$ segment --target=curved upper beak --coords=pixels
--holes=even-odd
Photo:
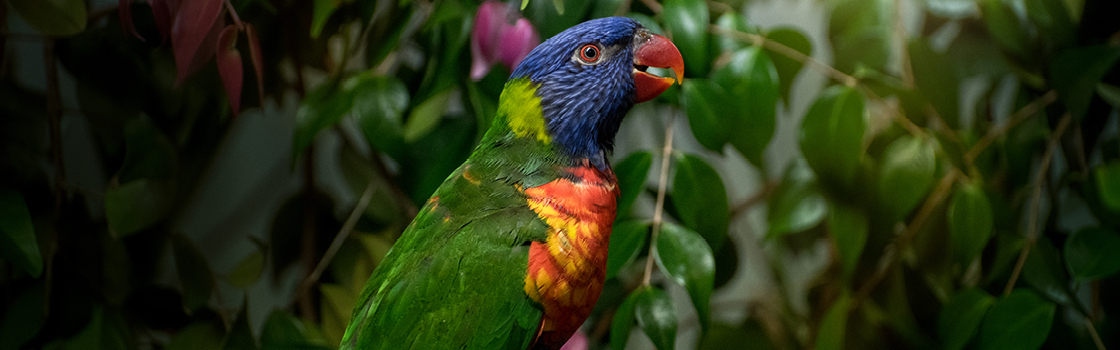
[[[683,78],[684,68],[683,59],[679,51],[674,44],[664,37],[656,34],[651,33],[645,41],[638,44],[634,54],[634,80],[636,89],[635,102],[638,103],[650,100],[658,96],[672,85],[674,80],[679,83]],[[653,67],[670,69],[674,72],[676,79],[672,77],[661,77],[644,71],[649,67]]]

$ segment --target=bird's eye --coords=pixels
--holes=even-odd
[[[581,48],[579,52],[581,60],[587,63],[593,63],[599,61],[600,55],[599,49],[596,45],[590,44],[586,44]]]

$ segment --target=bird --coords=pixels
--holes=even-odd
[[[358,299],[339,349],[559,349],[589,316],[604,283],[608,243],[620,191],[608,159],[621,121],[634,104],[651,100],[684,77],[683,57],[671,41],[627,17],[607,17],[582,22],[552,37],[533,49],[513,71],[500,94],[496,116],[471,156],[438,187],[369,278]],[[676,76],[663,77],[646,71],[650,66],[670,70]]]

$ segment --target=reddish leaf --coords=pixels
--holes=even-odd
[[[236,46],[238,34],[237,26],[233,25],[228,25],[223,29],[218,37],[216,61],[221,78],[235,118],[239,110],[240,104],[240,98],[243,80],[243,68],[241,59],[241,55]]]
[[[166,41],[171,31],[171,22],[176,10],[178,9],[178,0],[147,0],[150,7],[151,7],[155,24],[161,36],[161,40]]]
[[[123,32],[130,33],[143,42],[144,38],[138,33],[133,24],[131,13],[131,0],[120,0],[118,7],[119,17]]]
[[[177,12],[171,29],[172,47],[174,52],[178,73],[176,85],[180,84],[203,64],[213,56],[217,35],[224,26],[224,21],[217,21],[223,11],[222,0],[192,0],[183,2]]]
[[[251,62],[255,71],[258,90],[258,95],[261,100],[263,105],[264,94],[263,87],[263,66],[260,45],[258,37],[253,26],[246,22],[245,25],[247,37],[249,41],[249,46]]]

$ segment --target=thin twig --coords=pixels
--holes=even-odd
[[[781,184],[781,180],[774,180],[769,182],[768,182],[754,194],[738,204],[737,204],[732,208],[730,217],[733,220],[754,206],[768,199],[774,190]]]
[[[374,192],[375,181],[371,180],[367,185],[356,205],[339,231],[326,252],[312,272],[308,275],[304,281],[305,288],[310,288],[310,285],[316,282],[337,253],[343,243],[352,231],[362,213],[366,210]]]
[[[245,27],[236,11],[232,5],[229,0],[225,0],[223,1],[227,8],[235,24],[239,31],[245,31]]]
[[[1041,96],[1037,99],[1024,106],[1009,117],[1007,123],[1000,127],[992,128],[970,149],[967,152],[964,156],[965,163],[971,167],[976,158],[982,152],[999,137],[1007,133],[1013,127],[1033,115],[1041,109],[1056,101],[1057,97],[1056,89],[1050,91]]]
[[[665,143],[663,149],[657,196],[652,226],[650,242],[650,254],[648,255],[644,274],[642,284],[649,286],[654,262],[653,251],[662,225],[663,217],[663,210],[667,186],[670,158],[672,149],[674,122],[674,118],[670,116],[665,131]]]
[[[831,66],[815,59],[787,46],[757,34],[725,29],[715,25],[711,25],[709,30],[716,34],[725,35],[729,35],[738,40],[746,42],[763,47],[811,67],[846,86],[855,88],[859,86],[858,79],[842,72]]]
[[[951,190],[953,185],[963,174],[955,168],[942,178],[935,189],[923,204],[911,222],[899,236],[892,245],[888,247],[880,261],[878,268],[872,276],[867,279],[857,292],[851,303],[850,310],[855,310],[860,303],[867,298],[874,289],[889,273],[913,240],[919,230],[934,212],[936,207],[944,201]]]
[[[902,0],[894,0],[894,7],[895,11],[894,16],[894,38],[898,47],[901,66],[902,80],[905,87],[912,88],[915,86],[915,81],[911,62],[908,50],[907,39],[902,16]]]
[[[655,0],[641,0],[642,3],[648,7],[656,14],[660,14],[662,11],[662,5],[660,4]]]
[[[1046,182],[1050,164],[1054,153],[1060,143],[1060,139],[1065,130],[1072,120],[1072,115],[1067,112],[1052,133],[1037,172],[1037,176],[1033,185],[1032,195],[1029,212],[1026,242],[1025,242],[1017,262],[1007,283],[1004,290],[1005,295],[1010,294],[1021,273],[1027,257],[1038,236],[1038,223],[1042,189]]]
[[[1107,350],[1101,339],[1091,320],[1087,316],[1084,320],[1085,325],[1091,336],[1098,350]]]

